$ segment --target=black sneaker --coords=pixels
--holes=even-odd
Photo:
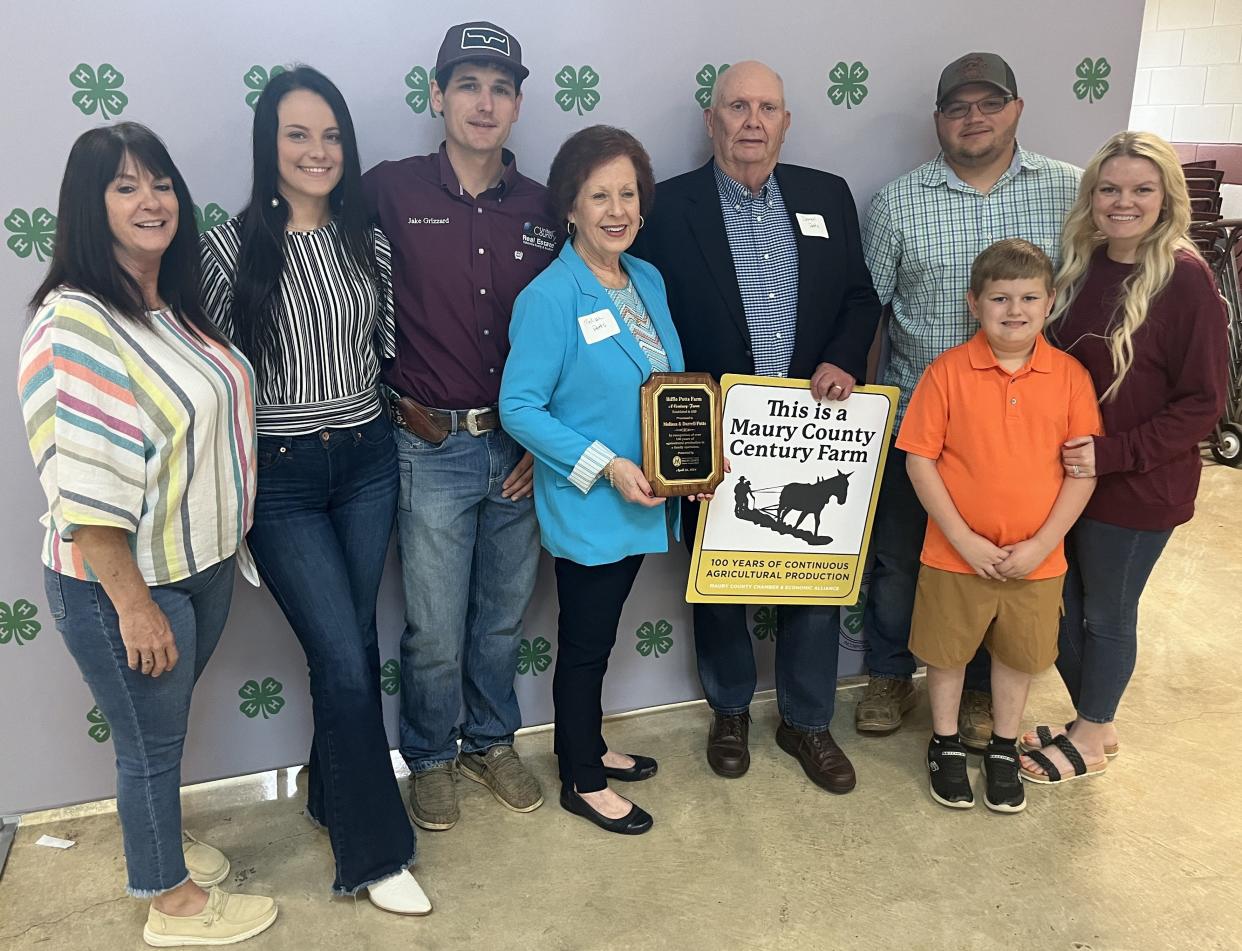
[[[989,745],[982,758],[981,771],[985,784],[985,805],[993,811],[1011,813],[1023,811],[1026,807],[1024,788],[1020,778],[1018,753],[1015,747],[1001,747]]]
[[[944,806],[957,809],[966,809],[974,806],[974,797],[967,773],[967,755],[965,747],[957,742],[937,742],[933,739],[929,744],[927,758],[930,781],[930,791],[933,799]]]

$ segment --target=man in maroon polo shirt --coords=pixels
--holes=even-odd
[[[400,750],[411,770],[410,799],[414,821],[424,829],[451,829],[459,815],[454,787],[455,770],[489,787],[502,805],[529,813],[543,802],[541,787],[512,750],[513,736],[522,721],[513,684],[523,615],[533,591],[538,561],[538,533],[532,496],[531,457],[501,429],[496,407],[504,363],[509,351],[508,327],[515,296],[555,257],[560,232],[548,210],[545,187],[519,174],[513,154],[503,147],[521,108],[521,84],[528,74],[517,39],[493,23],[473,22],[450,27],[439,50],[430,105],[444,117],[445,139],[436,153],[378,164],[363,179],[378,222],[392,245],[398,355],[383,375],[392,397],[401,480],[398,528],[406,612],[401,648]]]

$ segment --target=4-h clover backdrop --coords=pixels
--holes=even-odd
[[[339,84],[351,105],[366,168],[380,160],[435,149],[442,127],[427,95],[436,51],[446,26],[463,19],[497,19],[520,38],[531,71],[512,145],[525,172],[541,180],[560,141],[588,123],[605,122],[629,128],[649,147],[660,179],[688,170],[709,155],[700,114],[717,76],[730,62],[761,57],[784,74],[793,122],[783,156],[789,161],[834,170],[848,178],[861,208],[878,186],[936,153],[930,114],[938,70],[966,50],[997,50],[1011,60],[1026,104],[1021,137],[1027,147],[1080,164],[1128,118],[1142,10],[1133,0],[1045,0],[1037,4],[983,0],[883,0],[879,3],[719,0],[609,2],[585,0],[519,5],[361,0],[353,5],[311,0],[295,6],[224,0],[204,5],[69,1],[11,6],[6,22],[9,74],[22,80],[0,106],[0,125],[9,135],[0,200],[5,248],[0,248],[0,310],[8,314],[0,348],[14,368],[27,297],[39,281],[53,244],[59,178],[73,138],[98,123],[134,118],[161,133],[192,187],[200,227],[210,227],[238,209],[248,188],[250,105],[273,73],[294,60],[318,66]],[[0,401],[0,427],[10,448],[0,579],[0,814],[112,795],[110,732],[48,618],[38,560],[42,498],[28,457],[15,395]],[[306,669],[298,646],[267,594],[239,584],[229,629],[197,692],[183,776],[194,781],[302,761],[310,735]],[[604,694],[610,711],[699,697],[684,589],[685,553],[649,558],[625,613]],[[556,613],[551,571],[544,564],[516,672],[527,723],[548,721]],[[390,569],[382,593],[383,688],[391,726],[397,702],[396,643],[401,625],[399,584]],[[763,686],[770,686],[775,614],[761,607],[752,621]],[[861,670],[861,612],[843,611],[842,674]]]

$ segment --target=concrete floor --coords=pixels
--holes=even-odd
[[[1242,725],[1237,601],[1242,585],[1242,472],[1207,466],[1197,519],[1175,535],[1144,598],[1139,666],[1119,718],[1123,751],[1105,775],[1058,788],[1028,787],[1029,809],[1019,816],[947,811],[928,798],[922,756],[930,725],[925,703],[892,738],[861,738],[851,727],[856,688],[842,689],[834,733],[857,765],[859,788],[844,798],[819,791],[772,741],[777,715],[771,700],[755,704],[750,773],[730,782],[711,774],[702,755],[709,712],[700,704],[613,721],[607,730],[611,746],[659,757],[660,776],[629,790],[657,818],[654,832],[634,839],[606,835],[558,808],[550,733],[524,734],[517,745],[550,792],[546,806],[526,817],[503,810],[481,786],[459,781],[463,819],[454,831],[421,834],[417,874],[436,906],[428,919],[403,919],[377,911],[366,900],[330,899],[331,858],[327,839],[304,820],[294,776],[281,772],[185,790],[186,828],[227,851],[234,862],[230,888],[278,896],[282,915],[270,931],[245,945],[258,951],[322,949],[712,949],[1034,949],[1060,951],[1242,948],[1242,828],[1235,738]],[[21,828],[0,887],[0,949],[139,949],[146,904],[123,897],[124,865],[116,817],[97,805],[31,818]],[[1070,710],[1060,681],[1052,671],[1039,679],[1028,709],[1030,722],[1063,722]],[[78,841],[63,853],[32,844],[44,832]]]

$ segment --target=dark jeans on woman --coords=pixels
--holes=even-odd
[[[1134,668],[1137,651],[1138,604],[1148,579],[1173,531],[1134,530],[1082,517],[1066,535],[1065,548],[1068,565],[1063,594],[1065,613],[1060,628],[1057,667],[1079,716],[1088,722],[1111,723]]]
[[[864,613],[864,626],[866,641],[866,663],[870,677],[911,680],[916,668],[916,662],[908,647],[913,608],[928,517],[911,483],[906,468],[907,453],[890,445],[871,537],[871,547],[874,557]],[[981,646],[966,668],[964,688],[990,694],[991,657]]]
[[[607,749],[602,736],[602,684],[623,607],[643,561],[643,555],[635,555],[610,564],[588,567],[560,557],[554,560],[559,605],[558,648],[553,683],[555,726],[554,744],[562,785],[580,792],[595,792],[608,786],[601,760]]]
[[[308,815],[328,829],[336,861],[335,894],[349,894],[401,871],[414,861],[415,841],[391,763],[382,712],[376,622],[376,601],[395,517],[398,481],[395,444],[390,422],[383,416],[351,429],[328,429],[302,436],[260,436],[258,454],[259,472],[254,525],[248,537],[259,571],[303,647],[309,667],[314,729],[308,764]]]
[[[111,731],[117,766],[117,809],[122,831],[130,895],[142,898],[155,897],[184,883],[189,878],[182,851],[182,822],[180,801],[181,761],[193,688],[217,645],[228,614],[234,582],[234,558],[229,558],[180,581],[150,588],[151,597],[168,619],[179,656],[176,667],[156,678],[129,669],[116,611],[101,584],[79,580],[45,568],[44,579],[49,611]]]

